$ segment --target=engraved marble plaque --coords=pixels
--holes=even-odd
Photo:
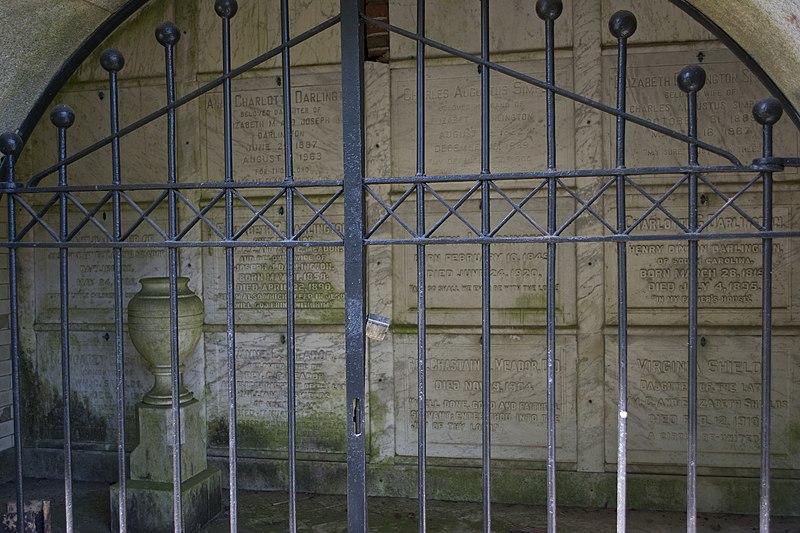
[[[73,439],[78,442],[89,442],[113,445],[117,437],[116,423],[117,387],[114,331],[74,331],[70,332],[70,363]],[[37,331],[36,336],[38,378],[37,389],[29,400],[37,411],[35,425],[41,439],[57,441],[63,439],[63,406],[60,331]],[[126,337],[125,344],[125,395],[127,427],[130,436],[136,433],[135,405],[153,384],[153,377],[146,369],[146,365]],[[191,390],[196,390],[197,383],[186,381]]]
[[[546,341],[544,335],[493,335],[491,367],[492,458],[542,460],[547,454],[546,437],[547,412],[546,401]],[[479,335],[429,335],[427,358],[428,380],[427,384],[428,454],[432,456],[461,457],[480,457],[482,417],[481,382],[481,344]],[[395,371],[397,430],[397,453],[403,455],[417,455],[417,350],[415,336],[395,336]],[[557,443],[559,460],[574,461],[576,456],[575,386],[576,342],[574,337],[558,335],[557,340],[556,414],[558,437]]]
[[[676,86],[676,76],[685,65],[700,64],[706,71],[707,76],[704,88],[698,95],[698,137],[702,140],[730,152],[745,164],[762,155],[761,127],[751,118],[754,103],[770,94],[757,79],[730,51],[713,48],[699,52],[631,52],[628,59],[627,109],[631,113],[681,133],[687,133],[687,95]],[[685,165],[688,161],[687,144],[630,123],[627,128],[626,163],[628,167],[643,167]],[[785,116],[775,127],[774,153],[778,155],[795,154],[800,150],[800,137],[790,121]],[[615,102],[616,86],[616,55],[605,54],[603,58],[604,66],[604,100],[611,103]],[[612,166],[615,149],[614,120],[609,116],[603,116],[607,134],[607,164]],[[724,159],[701,149],[699,159],[701,164],[731,164]],[[796,175],[796,170],[789,169],[788,174]],[[698,53],[703,60],[699,64]]]
[[[333,228],[319,218],[313,222],[303,234],[301,241],[331,242],[331,245],[301,246],[295,248],[295,300],[296,318],[299,323],[339,324],[344,322],[344,255],[342,246],[334,244],[339,238],[333,227],[340,233],[344,230],[341,205],[336,205],[324,213]],[[285,324],[287,302],[286,249],[282,247],[236,247],[234,251],[234,279],[236,319],[238,323],[259,324]],[[212,323],[226,323],[226,285],[225,254],[222,249],[208,249],[204,266],[204,299],[206,303],[206,321]],[[278,240],[278,235],[266,224],[258,219],[240,240],[253,242]],[[286,228],[282,205],[268,210],[262,216],[281,232]],[[255,215],[251,210],[239,206],[234,212],[234,226],[241,229]],[[298,211],[295,226],[296,233],[311,220],[312,214],[307,210],[301,210],[297,199]],[[209,219],[224,228],[224,213],[217,209]],[[270,198],[250,199],[259,210]],[[320,207],[325,201],[310,195],[310,200]],[[204,238],[212,238],[208,227],[204,225]]]
[[[298,452],[346,452],[345,367],[344,335],[329,333],[300,333],[296,339],[297,352],[296,375],[297,438]],[[236,351],[237,371],[238,440],[242,448],[274,450],[286,450],[288,446],[287,435],[287,365],[285,336],[277,333],[248,333],[237,333]],[[228,441],[228,364],[225,333],[206,333],[206,377],[209,389],[207,408],[209,427],[209,442],[211,446],[226,446]]]
[[[761,391],[761,341],[759,336],[737,335],[701,335],[698,351],[698,466],[758,467],[760,463]],[[636,334],[629,336],[629,362],[628,366],[629,400],[628,434],[630,463],[654,463],[686,465],[688,399],[688,362],[685,336],[647,335]],[[795,450],[797,437],[792,437],[793,413],[796,407],[797,371],[800,367],[795,338],[776,334],[773,339],[772,374],[772,414],[771,421],[773,468],[797,468],[800,464]],[[606,337],[607,407],[607,434],[606,461],[616,463],[616,413],[617,349],[615,337]]]
[[[481,77],[474,65],[430,66],[426,72],[426,173],[430,175],[478,173],[481,169]],[[491,73],[490,165],[492,172],[535,171],[547,168],[545,91],[526,83],[501,74]],[[393,69],[392,74],[392,171],[394,175],[414,175],[416,171],[416,71],[412,69]],[[571,101],[556,97],[557,149],[559,166],[565,168],[574,165],[573,105]],[[507,67],[544,80],[544,62],[540,60],[503,63]],[[556,63],[556,79],[558,84],[567,88],[572,87],[572,61],[568,58],[559,58]]]
[[[545,323],[546,299],[547,252],[545,244],[522,245],[503,244],[492,246],[490,252],[492,324],[523,326]],[[481,323],[481,246],[474,244],[448,244],[439,246],[429,244],[426,248],[427,323],[437,325],[477,325]],[[394,267],[396,272],[394,313],[395,319],[405,323],[416,324],[418,299],[416,246],[394,246]],[[559,246],[557,254],[557,320],[561,325],[575,322],[575,251],[573,246]],[[519,215],[510,219],[502,231],[502,236],[529,236],[539,234],[528,221]],[[431,237],[460,237],[475,236],[466,225],[452,217]],[[469,200],[457,211],[475,227],[480,228],[480,209],[478,201]],[[539,224],[546,220],[545,201],[534,200],[526,203],[525,211]],[[429,227],[447,212],[438,201],[425,202]],[[491,203],[494,224],[498,224],[512,209],[508,203],[498,200]],[[410,207],[400,211],[410,221],[413,213]],[[397,229],[397,235],[405,230]]]
[[[760,311],[762,303],[762,239],[713,239],[700,241],[698,245],[698,289],[699,321],[704,324],[760,324]],[[628,305],[630,321],[637,324],[685,323],[688,298],[688,242],[671,241],[637,241],[628,244]],[[798,302],[790,287],[797,282],[797,269],[793,268],[794,246],[790,240],[776,239],[773,244],[773,320],[777,323],[788,323]],[[709,224],[704,233],[750,233],[756,229],[739,213],[729,207]],[[679,235],[683,230],[661,210],[654,210],[633,233],[652,235]],[[617,311],[616,295],[617,277],[616,246],[608,243],[606,250],[608,260],[605,277],[606,290],[606,313],[615,322]],[[780,195],[773,209],[773,224],[776,231],[789,230],[793,227],[794,210],[791,206],[791,195]],[[741,196],[736,204],[755,221],[761,223],[760,193]],[[688,198],[685,193],[675,193],[665,206],[676,219],[686,224]],[[637,219],[653,204],[641,196],[629,195],[627,200],[628,224]],[[700,225],[712,217],[723,203],[723,199],[708,194],[705,205],[700,206],[698,217]]]
[[[293,75],[290,95],[293,131],[292,131],[294,175],[296,179],[339,179],[343,176],[342,159],[342,122],[341,75],[337,72],[322,73],[297,73]],[[233,157],[234,173],[236,181],[283,181],[285,177],[283,95],[280,76],[236,80],[232,100],[234,152]],[[222,180],[224,168],[223,97],[220,89],[207,94],[202,104],[202,116],[208,162],[207,173],[212,180]]]
[[[113,312],[115,304],[113,252],[109,249],[87,247],[72,247],[68,252],[69,309],[71,321],[83,323],[108,323],[114,320]],[[32,263],[32,272],[21,272],[21,281],[32,286],[34,290],[30,295],[36,298],[36,321],[56,323],[60,321],[60,283],[59,250],[55,248],[41,248],[22,255]],[[124,248],[122,255],[123,308],[140,288],[138,279],[148,276],[165,276],[167,271],[167,249],[159,247]],[[107,238],[92,222],[88,222],[71,242],[88,245],[92,243],[109,242]],[[126,241],[136,243],[163,242],[163,237],[151,226],[144,221]],[[94,217],[110,232],[112,223],[111,203]],[[126,206],[122,211],[123,232],[132,226],[138,215],[133,209]],[[71,227],[76,227],[85,216],[73,207],[70,211]],[[34,238],[46,242],[52,239],[42,227],[35,227]],[[162,212],[151,214],[151,218],[162,228],[166,228],[166,215]],[[57,205],[51,214],[57,215]]]

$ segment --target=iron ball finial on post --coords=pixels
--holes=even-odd
[[[180,31],[177,25],[170,21],[164,21],[155,29],[155,36],[158,42],[163,46],[174,46],[179,42],[181,35]]]
[[[59,129],[66,129],[72,126],[75,121],[75,113],[71,107],[63,103],[55,106],[51,112],[50,117],[51,122]]]
[[[23,140],[17,133],[11,132],[7,132],[0,135],[0,151],[3,155],[16,157],[20,154],[23,147]]]
[[[125,64],[125,59],[121,51],[115,48],[108,48],[101,53],[100,60],[101,67],[109,72],[118,72],[122,70]]]
[[[753,107],[752,113],[755,120],[762,126],[769,125],[773,125],[779,121],[783,113],[783,109],[781,104],[775,97],[768,97],[756,102]]]
[[[635,16],[632,12],[625,10],[620,10],[613,14],[609,21],[608,26],[611,34],[618,39],[626,39],[631,37],[635,32],[637,28],[637,20]]]
[[[686,93],[697,93],[704,87],[706,80],[706,73],[704,69],[698,65],[689,65],[682,69],[677,76],[677,83],[680,89],[681,90]]]
[[[562,14],[563,8],[562,0],[537,0],[536,5],[536,14],[543,20],[555,20]]]
[[[238,4],[237,0],[215,0],[215,10],[218,16],[222,18],[233,18],[236,14],[238,10]]]

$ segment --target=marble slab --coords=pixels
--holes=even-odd
[[[522,0],[496,0],[489,3],[490,48],[493,53],[543,49],[545,42],[544,31],[545,23],[535,13],[535,3]],[[479,2],[464,2],[457,0],[439,0],[426,3],[425,37],[465,52],[479,54],[481,49],[481,7]],[[417,0],[389,0],[390,23],[406,30],[416,33]],[[555,45],[560,48],[571,46],[573,38],[573,24],[572,1],[565,1],[562,15],[556,20]],[[390,34],[390,55],[395,60],[414,56],[416,52],[416,42],[396,34]],[[428,46],[426,54],[430,57],[439,57],[445,54]]]
[[[240,2],[238,12],[231,22],[232,62],[234,68],[280,45],[281,33],[280,1],[276,0],[260,0],[256,2]],[[302,43],[296,45],[290,49],[291,65],[308,65],[331,64],[340,62],[340,48],[341,42],[339,24],[334,26]],[[221,73],[221,21],[212,6],[204,6],[198,8],[197,23],[199,35],[212,35],[220,38],[202,39],[197,44],[202,52],[198,54],[199,73]],[[338,15],[340,6],[338,0],[303,0],[288,3],[289,37],[293,38]],[[271,68],[280,67],[281,59],[279,55],[264,62],[260,68]]]
[[[116,418],[117,386],[114,329],[91,331],[81,331],[73,330],[70,334],[70,362],[73,440],[78,442],[110,447],[115,445],[117,439]],[[63,439],[63,406],[60,331],[37,331],[36,336],[36,362],[38,370],[35,394],[25,404],[37,411],[35,421],[29,421],[28,430],[38,432],[38,438],[47,441],[57,441]],[[130,342],[126,336],[124,347],[125,361],[125,391],[127,435],[132,438],[137,432],[135,407],[153,383],[153,378],[147,369],[147,365]],[[197,390],[198,382],[186,380],[191,390]]]
[[[761,337],[743,334],[727,335],[702,334],[698,349],[698,467],[741,467],[758,468],[760,464],[761,390]],[[666,464],[685,465],[687,449],[688,385],[688,363],[685,337],[666,334],[647,335],[636,333],[628,337],[629,416],[628,421],[629,464]],[[772,375],[771,444],[772,468],[798,468],[800,464],[796,453],[797,439],[793,432],[798,380],[797,370],[800,366],[794,336],[773,335]],[[616,419],[617,342],[615,336],[607,336],[606,341],[606,419],[608,424],[606,435],[606,461],[616,463]]]
[[[297,359],[296,374],[297,450],[303,452],[344,453],[346,449],[345,368],[344,335],[330,333],[299,333],[296,338]],[[288,449],[287,416],[287,377],[286,338],[281,333],[242,333],[237,334],[236,345],[238,440],[241,449],[284,450]],[[225,447],[228,441],[228,363],[225,333],[210,333],[205,334],[206,344],[207,414],[209,426],[209,442],[211,446]]]
[[[475,65],[458,64],[445,66],[439,65],[426,68],[425,111],[426,175],[477,173],[481,172],[481,76]],[[547,168],[545,91],[503,74],[492,73],[490,77],[490,167],[492,172],[537,171]],[[394,68],[392,73],[392,173],[397,176],[416,174],[416,70],[412,68]],[[558,167],[567,168],[574,166],[574,105],[566,98],[556,98]],[[502,63],[506,67],[541,80],[545,78],[543,60],[534,60]],[[572,59],[560,56],[556,62],[556,83],[565,88],[572,87]]]
[[[527,326],[545,324],[546,298],[547,252],[545,244],[523,245],[492,245],[490,254],[492,325]],[[482,291],[481,246],[474,244],[447,244],[426,246],[426,271],[427,323],[433,325],[477,325],[481,323]],[[418,299],[416,246],[394,246],[393,263],[396,278],[394,312],[396,321],[407,324],[416,324]],[[571,324],[575,322],[576,272],[574,246],[560,246],[557,253],[557,320],[559,324]],[[541,234],[524,218],[516,214],[497,235],[508,236],[533,236]],[[452,215],[431,237],[475,237],[470,228]],[[458,213],[476,228],[480,229],[480,208],[478,200],[469,200],[458,209]],[[546,223],[545,200],[533,200],[526,205],[525,212],[540,225]],[[432,227],[447,211],[441,203],[432,200],[426,203],[427,227]],[[505,200],[495,200],[491,206],[495,226],[513,210]],[[414,227],[412,208],[408,206],[398,212]],[[396,228],[395,237],[402,237],[405,230]]]
[[[71,320],[78,323],[106,324],[113,321],[113,311],[115,303],[113,252],[109,249],[92,248],[91,243],[108,243],[108,238],[90,221],[71,241],[86,246],[73,248],[68,251],[69,306]],[[22,255],[26,258],[23,263],[32,265],[32,269],[21,272],[20,282],[33,291],[27,295],[35,300],[35,321],[46,323],[58,323],[60,319],[60,280],[59,251],[54,248],[40,248]],[[164,247],[142,247],[122,250],[123,316],[129,299],[140,289],[139,278],[151,276],[165,276],[167,272],[167,251]],[[138,243],[161,242],[165,239],[151,226],[144,221],[131,235],[127,241]],[[96,216],[96,220],[110,233],[112,221],[110,201]],[[123,231],[131,227],[139,215],[127,205],[122,209]],[[85,216],[72,205],[69,217],[72,228],[79,224]],[[52,240],[43,227],[38,226],[33,230],[34,238],[46,242]],[[162,229],[166,228],[166,215],[162,212],[153,214],[152,218]],[[57,216],[57,205],[53,209],[53,216]],[[49,226],[58,228],[57,223]]]
[[[706,85],[698,94],[698,137],[704,141],[728,151],[746,164],[762,155],[762,129],[751,116],[754,103],[770,94],[757,79],[729,50],[714,47],[700,51],[675,51],[641,49],[631,51],[628,58],[627,97],[627,110],[633,114],[681,133],[687,133],[687,95],[676,86],[676,78],[681,69],[690,64],[700,64],[706,71]],[[687,144],[631,123],[627,128],[626,151],[626,167],[674,166],[687,164]],[[796,154],[800,149],[800,135],[785,116],[775,127],[774,154]],[[614,106],[616,98],[616,54],[604,54],[604,100]],[[615,142],[615,119],[605,115],[607,165],[614,166]],[[731,164],[724,159],[701,149],[699,155],[700,164]],[[787,174],[796,175],[796,170],[790,169]]]
[[[762,298],[762,239],[748,238],[744,239],[712,239],[700,241],[698,245],[698,291],[699,319],[701,324],[730,325],[760,325]],[[628,292],[629,318],[632,324],[685,324],[688,295],[688,245],[686,241],[663,241],[638,241],[627,244]],[[798,304],[797,297],[791,288],[797,281],[797,269],[793,267],[794,245],[790,240],[776,240],[773,244],[773,319],[776,324],[789,324]],[[703,230],[710,235],[724,233],[752,233],[756,229],[742,215],[728,207]],[[616,246],[609,243],[606,247],[607,266],[605,275],[606,293],[606,315],[615,323],[617,315],[617,271]],[[683,230],[662,211],[656,209],[631,234],[660,236],[681,234]],[[793,195],[779,194],[773,209],[774,230],[785,231],[796,227],[796,215],[792,203]],[[761,218],[761,195],[754,192],[742,195],[735,203],[760,225]],[[653,204],[641,195],[629,195],[626,201],[629,225],[640,217]],[[673,194],[665,206],[675,218],[686,225],[688,196],[682,192]],[[701,196],[707,200],[700,205],[698,216],[700,224],[711,218],[724,203],[721,197],[708,193]],[[727,190],[727,196],[733,196],[734,190]]]
[[[342,121],[341,78],[339,73],[330,72],[325,74],[296,74],[292,77],[290,97],[291,101],[294,175],[296,179],[342,179]],[[284,148],[283,88],[280,76],[238,80],[234,85],[232,101],[234,152],[234,174],[237,181],[283,181],[286,175]],[[207,173],[222,181],[224,168],[224,148],[223,125],[224,107],[221,90],[207,94],[201,106],[208,162]]]
[[[120,139],[121,180],[123,184],[140,183],[165,183],[167,179],[167,147],[166,118],[162,117]],[[59,94],[56,103],[64,103],[72,107],[76,117],[74,125],[67,131],[68,156],[73,154],[107,137],[110,133],[110,115],[108,87],[100,85],[83,84],[72,86]],[[32,134],[20,159],[20,176],[30,176],[58,162],[58,131],[50,121],[48,113],[39,123]],[[166,104],[166,90],[163,85],[131,84],[122,83],[119,90],[120,127],[124,127],[158,109]],[[68,166],[68,184],[73,185],[112,184],[112,154],[110,144]],[[56,185],[59,179],[56,172],[44,179],[42,185]],[[193,110],[186,108],[177,112],[178,120],[189,117]]]
[[[330,242],[330,245],[303,246],[295,248],[295,306],[297,323],[340,324],[344,322],[344,254],[339,235],[343,230],[343,216],[341,205],[337,204],[323,214],[330,224],[318,219],[311,223],[298,240],[305,241]],[[234,249],[233,283],[236,294],[236,322],[248,324],[284,324],[286,319],[287,291],[287,279],[286,248],[264,246],[260,247],[238,247]],[[208,249],[204,254],[204,298],[206,302],[206,321],[210,323],[226,323],[226,283],[225,254],[222,249]],[[240,240],[251,242],[280,240],[276,232],[259,218]],[[262,216],[283,233],[286,225],[283,204],[269,209]],[[255,216],[254,212],[237,204],[234,214],[234,227],[241,228]],[[300,209],[301,203],[299,199],[294,231],[298,233],[312,218],[310,211]],[[218,210],[209,218],[224,229],[224,213]],[[270,200],[263,198],[249,198],[258,210]],[[205,225],[203,229],[203,238],[218,240]],[[321,207],[326,198],[310,196],[309,200]]]
[[[637,31],[629,40],[630,44],[647,43],[665,43],[715,40],[715,37],[698,22],[671,2],[653,2],[646,0],[602,0],[602,8],[603,22],[607,22],[618,10],[629,10],[637,17]],[[617,41],[604,26],[603,31],[603,45],[616,45]]]
[[[492,335],[491,397],[492,459],[544,460],[547,453],[546,436],[547,418],[546,395],[546,340],[544,335]],[[465,333],[458,335],[429,335],[427,347],[427,433],[428,455],[433,456],[479,458],[481,453],[482,402],[481,389],[481,336]],[[396,450],[399,455],[416,455],[418,414],[417,387],[417,345],[415,336],[395,335]],[[556,342],[556,398],[557,450],[559,461],[575,461],[577,444],[576,411],[576,351],[575,336],[558,335]]]

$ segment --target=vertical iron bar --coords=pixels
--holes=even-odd
[[[286,247],[287,327],[286,342],[287,350],[287,395],[288,417],[288,487],[289,509],[289,532],[295,533],[297,529],[297,508],[296,495],[297,491],[296,474],[297,463],[296,450],[296,350],[295,327],[295,247]],[[284,143],[285,181],[288,185],[294,181],[293,168],[293,146],[290,63],[290,47],[284,47],[282,51],[283,100],[284,112]],[[294,241],[294,189],[288,186],[285,190],[286,198],[285,218],[287,235]],[[282,41],[284,45],[290,40],[288,0],[281,0],[281,29]]]
[[[547,376],[547,492],[548,533],[556,533],[556,326],[556,243],[548,242],[547,247],[547,292],[546,296]],[[546,80],[550,85],[555,85],[554,34],[554,21],[561,14],[563,7],[560,0],[539,0],[536,5],[537,15],[545,21],[546,45]],[[547,126],[547,163],[549,171],[556,168],[556,151],[555,94],[550,90],[546,90]],[[547,228],[549,236],[555,234],[557,227],[556,221],[557,209],[557,190],[558,184],[555,178],[548,178],[547,215]]]
[[[124,302],[122,265],[122,248],[116,245],[113,249],[114,264],[115,344],[117,403],[117,421],[118,507],[119,532],[123,533],[127,531],[127,478],[125,454],[126,450],[125,427],[125,399],[123,306]],[[118,72],[124,67],[124,57],[117,49],[106,49],[101,55],[101,65],[109,74],[110,131],[113,136],[112,145],[112,183],[117,186],[121,184],[121,168],[119,130],[119,99]],[[115,189],[112,194],[113,241],[118,244],[121,240],[121,214],[120,191]]]
[[[238,531],[237,462],[237,392],[236,369],[235,318],[234,264],[234,248],[228,245],[225,249],[226,292],[226,340],[228,375],[229,423],[228,447],[229,459],[229,519],[230,531],[234,532]],[[224,114],[224,179],[226,183],[233,183],[232,105],[231,58],[231,18],[236,14],[238,7],[236,0],[216,0],[215,10],[222,19],[222,57],[224,81],[223,86]],[[225,190],[225,239],[231,242],[234,233],[233,204],[233,190],[229,188]]]
[[[688,366],[688,434],[687,467],[687,533],[695,533],[697,525],[697,438],[698,380],[697,376],[698,354],[697,342],[698,318],[698,240],[690,238],[688,244]],[[693,139],[697,139],[697,93],[705,84],[705,72],[700,66],[690,66],[683,69],[678,76],[678,84],[681,90],[687,93],[688,117],[688,136]],[[688,233],[692,238],[698,229],[698,177],[696,173],[689,174],[688,208]],[[690,143],[688,147],[688,165],[698,166],[698,149],[696,144]]]
[[[16,521],[17,531],[23,531],[24,520],[23,477],[20,396],[20,362],[18,308],[17,259],[17,250],[14,246],[8,249],[9,273],[9,295],[10,315],[9,319],[10,337],[10,350],[12,370],[12,399],[15,457],[15,481],[16,503],[18,512]],[[16,203],[13,191],[16,186],[15,177],[15,168],[16,160],[23,147],[23,140],[16,133],[5,133],[0,138],[0,150],[6,157],[7,179],[5,187],[8,201],[8,243],[17,243],[16,224]]]
[[[764,238],[762,242],[762,369],[761,449],[760,498],[760,532],[769,533],[770,509],[770,458],[771,380],[772,290],[773,244],[772,238]],[[763,221],[764,231],[773,231],[772,200],[772,172],[765,172],[763,178]],[[763,131],[763,158],[772,157],[772,130],[771,125],[765,125]]]
[[[688,343],[689,355],[689,374],[688,383],[689,389],[688,470],[689,475],[687,491],[687,523],[689,531],[694,531],[696,527],[697,428],[697,332],[698,316],[697,307],[698,285],[698,244],[697,240],[690,240],[689,245],[689,335]],[[697,174],[691,174],[689,181],[689,231],[694,232],[697,228]],[[690,136],[696,136],[696,93],[689,93],[689,111],[690,115],[689,124]],[[690,165],[697,164],[697,145],[690,145]]]
[[[771,424],[771,366],[772,344],[772,281],[773,259],[773,238],[763,238],[762,243],[762,347],[761,386],[762,390],[761,423],[760,517],[760,533],[769,533],[771,508],[770,496],[771,444],[770,428]],[[773,157],[773,133],[772,126],[781,118],[783,108],[775,98],[767,98],[756,103],[753,109],[753,115],[757,122],[763,126],[763,158]],[[773,231],[773,172],[763,172],[763,231]]]
[[[628,344],[627,263],[627,244],[622,241],[617,243],[618,281],[618,435],[617,472],[617,533],[626,533],[627,486],[627,437],[628,399],[627,386]],[[636,20],[633,14],[628,11],[621,11],[614,14],[609,23],[610,32],[618,39],[617,70],[617,111],[626,112],[627,40],[636,31]],[[618,175],[616,182],[617,234],[624,234],[626,226],[625,176]],[[616,168],[625,168],[626,120],[618,115],[616,127]]]
[[[426,299],[426,255],[425,244],[417,246],[418,326],[418,444],[418,529],[420,533],[427,532],[427,414],[426,405],[427,393],[426,386],[427,380]],[[417,106],[416,142],[417,154],[417,176],[423,176],[425,172],[425,46],[421,41],[417,41],[416,60]],[[425,232],[425,203],[424,186],[419,182],[416,187],[417,223],[417,235],[422,236]],[[425,0],[417,0],[417,35],[425,36]]]
[[[367,533],[367,519],[364,413],[365,387],[365,318],[366,278],[364,236],[364,197],[363,182],[365,175],[364,126],[364,84],[363,75],[364,47],[363,0],[341,0],[341,26],[343,138],[345,234],[344,244],[345,276],[346,362],[348,429],[348,531]]]
[[[58,155],[60,164],[59,171],[59,186],[62,190],[59,194],[59,235],[60,245],[59,250],[61,345],[62,394],[63,398],[64,450],[65,523],[67,532],[73,532],[73,511],[72,455],[71,424],[71,389],[69,337],[69,307],[68,252],[67,245],[69,230],[68,224],[67,167],[64,162],[67,157],[67,130],[74,122],[75,116],[73,110],[61,103],[55,107],[51,114],[51,121],[58,129]]]
[[[489,244],[481,244],[481,259],[482,328],[481,333],[482,355],[482,488],[483,506],[483,533],[491,533],[491,253]],[[490,70],[482,66],[481,71],[481,173],[487,175],[490,171]],[[491,231],[490,206],[490,181],[484,180],[481,184],[481,233],[487,237]],[[481,56],[485,61],[489,61],[489,0],[481,0]]]
[[[175,189],[170,189],[168,197],[168,231],[170,244],[168,250],[168,269],[170,292],[171,364],[173,452],[173,498],[174,530],[179,533],[183,533],[182,501],[181,488],[182,478],[180,412],[180,372],[178,330],[179,329],[177,287],[178,266],[177,249],[174,243],[177,235],[177,199]],[[158,27],[156,34],[159,41],[165,48],[167,103],[171,106],[175,99],[174,45],[180,40],[180,30],[172,22],[165,22]],[[177,184],[177,158],[175,109],[171,107],[167,113],[168,125],[167,140],[168,162],[168,184]]]

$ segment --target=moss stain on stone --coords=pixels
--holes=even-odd
[[[64,402],[60,390],[51,383],[44,380],[33,370],[33,366],[27,357],[21,357],[20,371],[22,395],[21,410],[23,442],[27,445],[33,445],[43,439],[63,440],[64,416]],[[89,398],[74,391],[70,395],[70,417],[73,439],[78,442],[108,442],[108,425],[106,419],[92,408]],[[24,391],[36,391],[36,394],[25,393]]]
[[[378,443],[382,433],[382,428],[384,428],[386,423],[388,409],[386,404],[382,402],[377,394],[370,392],[368,396],[369,422],[370,427],[374,428],[378,428],[378,431],[371,431],[369,445],[373,454],[379,449]]]
[[[299,450],[308,451],[331,452],[344,452],[346,448],[346,439],[345,424],[340,418],[326,414],[314,414],[297,417],[297,442]],[[288,445],[288,425],[286,421],[264,420],[245,420],[237,422],[237,442],[240,447],[252,449],[286,450]],[[228,442],[229,428],[227,418],[215,417],[208,422],[208,432],[209,446],[226,446]],[[341,432],[331,432],[325,428],[341,426]]]
[[[786,430],[786,440],[788,445],[789,453],[794,455],[795,454],[800,453],[800,423],[794,422],[795,423],[790,422]]]

